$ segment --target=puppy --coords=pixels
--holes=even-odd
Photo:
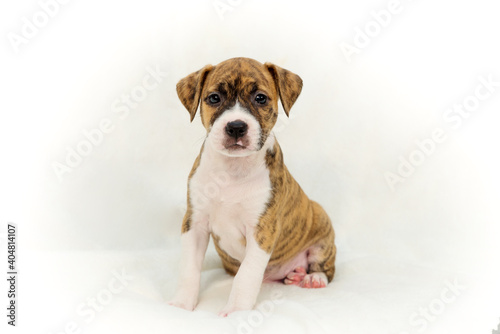
[[[272,131],[277,120],[279,98],[287,116],[301,91],[303,82],[298,75],[270,63],[263,64],[249,58],[233,58],[214,66],[208,65],[180,80],[177,86],[178,96],[193,120],[200,104],[201,120],[207,132],[206,139],[188,177],[187,210],[182,223],[182,266],[177,292],[170,304],[191,311],[196,307],[199,292],[202,263],[211,234],[225,270],[235,277],[228,301],[220,313],[223,317],[235,311],[253,309],[263,280],[281,282],[307,288],[321,288],[326,286],[334,277],[336,249],[334,242],[334,232],[330,219],[321,206],[308,198],[289,172],[284,163],[282,151]]]

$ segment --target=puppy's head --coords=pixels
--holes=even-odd
[[[228,156],[246,156],[258,151],[262,148],[276,122],[278,115],[278,96],[288,117],[290,109],[300,94],[302,86],[302,80],[298,75],[270,63],[262,64],[252,59],[246,58],[234,58],[225,61],[215,66],[208,65],[180,80],[176,87],[179,98],[190,114],[193,121],[199,105],[202,122],[207,131],[207,141],[214,149]]]

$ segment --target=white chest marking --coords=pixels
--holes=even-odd
[[[235,259],[242,261],[245,255],[245,246],[243,242],[246,237],[246,232],[257,224],[271,196],[271,185],[269,177],[269,171],[265,163],[266,150],[274,144],[274,138],[271,134],[261,150],[245,157],[227,157],[213,150],[209,142],[205,143],[199,166],[190,181],[190,197],[192,208],[192,224],[201,224],[220,238],[219,244],[222,249]]]

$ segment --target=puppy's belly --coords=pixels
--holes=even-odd
[[[305,250],[298,254],[291,260],[283,264],[278,266],[268,267],[265,272],[264,277],[264,281],[279,281],[285,278],[287,274],[293,271],[298,267],[304,267],[307,271],[308,265],[307,257],[309,251]]]

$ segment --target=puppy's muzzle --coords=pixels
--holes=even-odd
[[[244,137],[247,133],[248,129],[248,125],[244,122],[240,120],[235,120],[237,121],[228,122],[225,128],[225,131],[228,136],[234,138],[237,142],[238,138],[240,138]]]

